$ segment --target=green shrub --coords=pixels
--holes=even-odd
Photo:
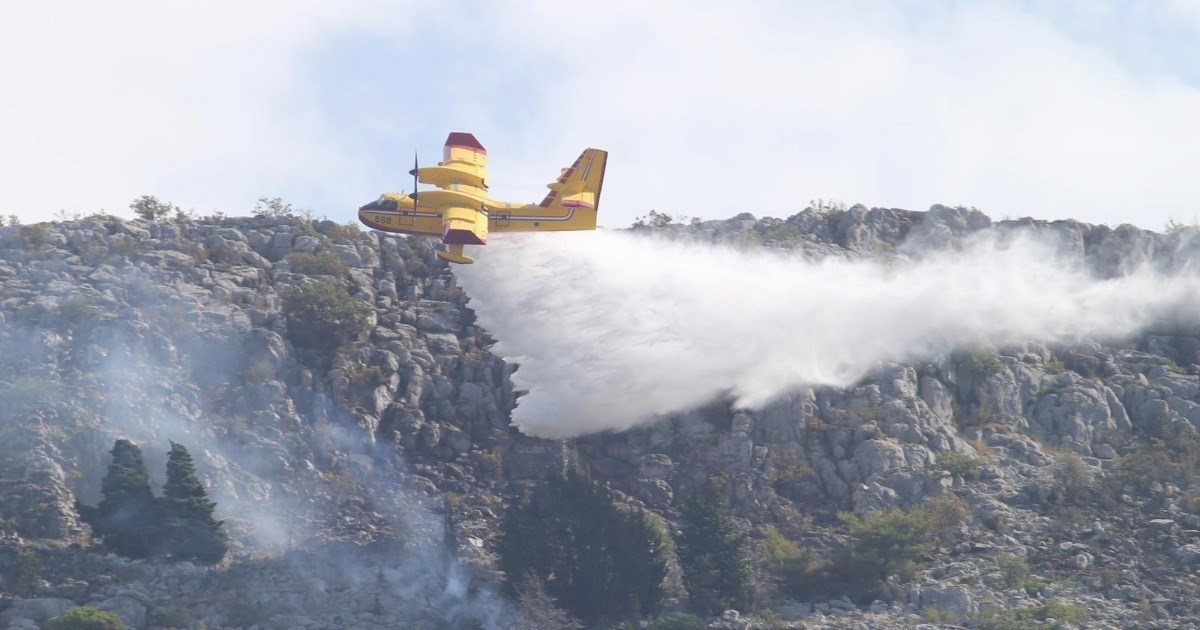
[[[821,571],[826,566],[819,562],[807,550],[802,550],[794,543],[786,538],[773,526],[767,525],[759,529],[763,539],[763,563],[766,570],[779,580],[780,589],[786,595],[799,599],[803,599],[812,592],[819,582]]]
[[[1191,485],[1191,481],[1199,481],[1196,471],[1200,468],[1200,443],[1192,431],[1182,431],[1177,436],[1151,437],[1148,445],[1140,444],[1130,453],[1117,459],[1116,468],[1116,478],[1120,483],[1132,485],[1138,492],[1147,493],[1155,483],[1175,483],[1179,485]]]
[[[1194,216],[1190,222],[1184,219],[1178,219],[1173,216],[1169,216],[1164,226],[1164,232],[1173,234],[1177,233],[1196,232],[1200,231],[1200,217]]]
[[[194,259],[196,263],[201,263],[209,260],[209,253],[203,245],[190,241],[179,240],[174,243],[175,248],[182,253],[189,255]]]
[[[309,359],[315,361],[327,369],[339,347],[355,339],[369,330],[372,308],[362,301],[354,298],[341,286],[327,281],[310,281],[299,287],[287,287],[282,291],[283,311],[287,321],[289,338],[299,351]]]
[[[841,513],[837,516],[849,530],[851,540],[841,552],[841,564],[849,574],[882,581],[893,576],[905,582],[921,567],[920,557],[934,548],[928,538],[931,531],[931,526],[925,514],[920,511],[906,512],[898,508],[869,515],[865,519],[851,513]]]
[[[229,623],[235,627],[247,627],[265,624],[272,617],[279,612],[279,606],[266,606],[239,599],[222,601],[222,612]]]
[[[817,213],[828,216],[836,220],[841,218],[847,210],[845,202],[837,200],[820,198],[815,200],[809,200],[808,208]]]
[[[138,252],[140,247],[138,239],[128,234],[116,234],[113,238],[109,246],[110,252],[124,256],[129,256]]]
[[[51,619],[43,626],[43,630],[124,630],[125,627],[119,617],[113,613],[86,606],[72,608],[64,615]]]
[[[709,625],[703,620],[694,616],[682,613],[678,613],[657,618],[647,621],[642,630],[705,630]]]
[[[40,249],[45,243],[50,234],[49,227],[44,223],[39,223],[26,226],[21,226],[18,232],[24,242],[27,249]]]
[[[96,316],[96,309],[92,306],[90,301],[83,295],[74,295],[63,302],[59,308],[59,312],[62,317],[71,322],[81,322]]]
[[[949,473],[954,477],[961,478],[967,480],[973,480],[978,477],[979,467],[979,463],[977,458],[967,454],[960,453],[949,451],[938,452],[936,464],[938,469]]]
[[[763,559],[767,569],[773,573],[779,573],[786,570],[788,566],[802,556],[801,551],[797,545],[785,537],[773,525],[764,525],[759,530],[763,540]]]
[[[1023,587],[1029,577],[1029,568],[1026,560],[1020,556],[1004,552],[999,552],[996,559],[996,563],[1001,572],[1002,580],[1007,588],[1016,588]]]
[[[796,502],[819,493],[819,488],[814,471],[793,449],[773,449],[768,453],[769,473],[768,480],[777,493]]]
[[[687,217],[675,217],[667,213],[661,213],[651,209],[646,217],[637,217],[633,225],[634,228],[643,228],[647,227],[651,228],[660,229],[682,221]]]
[[[346,272],[347,266],[339,257],[330,252],[320,252],[313,254],[302,252],[289,254],[288,259],[294,272],[310,275],[317,275],[340,276]]]
[[[968,370],[971,375],[979,379],[985,379],[1000,373],[1004,369],[1004,365],[997,354],[992,352],[978,349],[958,351],[954,357],[959,364]]]
[[[60,392],[59,382],[32,375],[23,375],[14,378],[12,382],[4,391],[0,398],[16,405],[33,406],[46,403],[57,397]]]
[[[1010,529],[1007,517],[1003,513],[995,512],[982,519],[984,525],[989,529],[999,534],[1004,534],[1009,533]]]
[[[389,381],[388,377],[380,367],[376,366],[370,366],[354,365],[349,368],[346,375],[352,385],[370,388],[375,388],[385,384]]]
[[[258,199],[253,211],[253,215],[259,217],[273,216],[276,217],[293,214],[294,210],[292,205],[279,197],[267,198],[269,197],[263,197]]]
[[[956,426],[961,429],[968,427],[979,427],[996,421],[998,414],[993,404],[989,402],[972,404],[969,411],[965,416],[960,414],[955,416]]]
[[[1035,626],[1034,621],[1040,622],[1052,618],[1058,622],[1079,625],[1086,619],[1086,610],[1080,605],[1063,602],[1052,597],[1042,604],[985,613],[978,618],[975,626],[980,630],[1024,630]]]
[[[1059,451],[1055,471],[1056,488],[1064,500],[1071,502],[1078,502],[1087,500],[1092,494],[1093,484],[1092,474],[1078,454],[1068,451]]]
[[[32,549],[22,549],[17,556],[17,594],[23,597],[34,597],[41,589],[42,583],[43,565],[40,559]]]
[[[939,625],[956,625],[960,620],[959,616],[952,612],[941,609],[933,605],[928,605],[922,608],[922,616],[927,623]]]
[[[969,520],[971,515],[969,507],[965,500],[955,494],[946,494],[941,496],[928,498],[921,507],[921,511],[927,519],[931,529],[938,537],[948,541],[952,540],[958,535],[960,526]]]
[[[835,551],[831,559],[815,559],[792,545],[780,544],[765,528],[764,551],[766,567],[780,577],[787,595],[798,600],[845,595],[860,602],[886,597],[885,586],[892,577],[898,582],[908,581],[923,565],[922,556],[935,548],[930,539],[939,527],[964,517],[967,511],[960,498],[951,497],[934,500],[933,505],[908,512],[898,509],[875,513],[863,518],[847,513],[837,515],[849,530],[849,540]]]
[[[357,240],[363,237],[366,233],[361,229],[361,225],[357,222],[349,222],[344,224],[327,224],[322,228],[319,231],[331,238],[342,238],[350,240]]]
[[[157,221],[172,215],[177,215],[181,213],[179,208],[168,202],[162,201],[153,196],[148,195],[144,195],[130,203],[129,207],[140,217],[147,220]]]
[[[1024,558],[1004,552],[998,552],[996,563],[1001,572],[1002,580],[1007,588],[1015,588],[1024,590],[1028,595],[1036,595],[1045,589],[1046,585],[1042,580],[1030,576],[1029,566]]]
[[[237,265],[243,263],[243,252],[233,247],[221,245],[216,245],[213,247],[204,249],[205,259],[216,264],[227,265]]]

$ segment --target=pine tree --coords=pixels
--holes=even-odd
[[[446,495],[443,505],[443,548],[450,557],[457,560],[459,555],[458,526],[453,514],[453,507],[449,495]]]
[[[683,571],[684,582],[694,609],[710,614],[717,614],[726,609],[745,609],[749,599],[750,567],[744,544],[744,536],[738,535],[732,519],[714,494],[693,495],[682,506],[682,530],[676,541],[679,560]]]
[[[115,442],[112,451],[112,461],[102,482],[102,500],[97,507],[78,506],[81,516],[105,542],[110,547],[122,555],[137,558],[148,557],[154,551],[157,528],[159,524],[155,501],[149,482],[149,475],[140,449],[129,440],[121,439]]]
[[[172,442],[167,465],[167,479],[164,489],[164,497],[158,502],[163,516],[163,529],[159,552],[169,555],[178,560],[194,560],[207,564],[219,562],[228,550],[228,537],[222,527],[222,523],[213,517],[215,503],[209,501],[203,486],[196,476],[192,458],[184,446]]]
[[[663,597],[663,582],[666,577],[669,534],[662,519],[653,513],[637,511],[626,515],[623,520],[622,535],[614,545],[613,554],[619,567],[623,568],[620,577],[627,584],[631,599],[630,605],[643,617],[660,613]]]

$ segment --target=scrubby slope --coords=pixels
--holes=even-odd
[[[1033,342],[1002,348],[969,348],[916,365],[884,364],[852,388],[803,388],[758,410],[735,410],[721,401],[645,428],[562,441],[526,438],[507,425],[516,398],[509,380],[514,367],[493,356],[463,293],[427,241],[358,233],[332,223],[281,217],[154,224],[105,218],[0,230],[0,385],[4,416],[0,426],[0,562],[5,593],[17,591],[16,554],[21,547],[36,549],[47,569],[36,600],[0,595],[0,624],[48,617],[73,602],[111,608],[136,627],[273,625],[308,627],[434,625],[469,618],[497,625],[509,609],[492,591],[493,547],[502,506],[527,485],[554,473],[574,454],[624,499],[676,520],[679,498],[705,485],[716,485],[748,533],[770,523],[819,557],[831,553],[847,535],[835,512],[917,507],[930,497],[956,494],[966,501],[970,518],[944,532],[914,581],[889,585],[887,601],[851,603],[834,592],[814,591],[802,602],[762,581],[758,605],[785,619],[832,626],[917,622],[924,615],[971,624],[983,611],[1031,608],[1053,598],[1088,609],[1088,626],[1185,626],[1198,617],[1193,563],[1200,562],[1200,496],[1189,432],[1200,419],[1200,346],[1195,329],[1174,322],[1117,346],[1086,340],[1053,348]],[[639,228],[680,238],[798,251],[809,257],[902,257],[958,247],[978,231],[1036,230],[1057,237],[1101,276],[1114,276],[1145,260],[1177,272],[1195,259],[1197,239],[1069,222],[993,222],[976,211],[937,207],[926,213],[857,207],[844,211],[808,211],[787,219],[737,219]],[[140,443],[159,486],[169,439],[187,445],[239,549],[229,564],[213,569],[120,560],[91,545],[72,504],[95,503],[112,441],[121,436]],[[325,362],[289,332],[283,294],[314,279],[332,282],[372,309],[371,320]],[[1001,553],[1021,557],[1046,588],[1025,590],[996,564]],[[460,564],[441,552],[441,511],[451,509],[460,528]],[[976,459],[977,470],[947,465]]]

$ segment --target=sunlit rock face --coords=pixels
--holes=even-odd
[[[764,589],[763,608],[806,627],[887,626],[935,606],[966,621],[994,606],[1027,606],[1029,595],[1006,587],[995,564],[998,551],[1024,557],[1035,575],[1052,576],[1054,595],[1090,609],[1089,623],[1123,627],[1157,615],[1166,628],[1195,618],[1194,536],[1200,525],[1186,474],[1140,481],[1129,474],[1144,445],[1181,444],[1200,420],[1200,343],[1191,294],[1200,242],[1188,229],[1165,234],[1071,222],[993,221],[976,210],[936,206],[927,212],[857,207],[811,209],[791,217],[656,224],[611,236],[637,254],[641,238],[844,267],[841,290],[823,291],[810,312],[840,312],[839,321],[794,321],[775,345],[735,339],[678,368],[708,370],[690,381],[661,372],[673,358],[708,347],[667,303],[646,330],[668,330],[678,354],[605,372],[603,383],[544,379],[534,365],[540,345],[506,352],[555,328],[550,311],[534,309],[500,327],[532,336],[495,338],[488,327],[497,295],[526,290],[512,270],[553,256],[556,245],[498,246],[470,269],[447,269],[430,241],[364,233],[330,222],[282,216],[155,222],[100,217],[0,230],[0,622],[26,628],[79,603],[111,610],[130,627],[437,627],[455,623],[502,627],[513,610],[497,593],[494,545],[504,504],[573,461],[587,467],[623,504],[646,508],[677,524],[679,502],[704,486],[716,488],[753,541],[768,523],[819,556],[831,554],[846,534],[834,515],[920,507],[932,497],[961,496],[970,514],[929,556],[926,569],[882,602],[792,601]],[[870,264],[882,284],[936,258],[947,274],[927,280],[928,296],[978,292],[990,276],[985,265],[955,276],[955,257],[985,241],[1003,244],[1033,236],[1074,267],[1082,300],[1106,290],[1128,298],[1117,326],[1054,330],[1054,335],[938,337],[937,332],[986,329],[988,313],[962,308],[910,349],[886,334],[946,310],[887,311],[904,293],[859,313],[838,303]],[[187,445],[236,549],[219,567],[119,559],[90,538],[74,503],[96,504],[113,442],[128,437],[142,448],[156,492],[162,486],[169,441]],[[329,282],[364,307],[361,326],[324,356],[288,322],[288,292],[312,282]],[[755,267],[689,280],[695,301],[720,317],[753,318],[761,305],[796,299],[755,283]],[[778,348],[818,338],[853,318],[882,313],[842,362],[813,350],[809,373],[776,356],[762,375],[737,368]],[[19,550],[34,549],[45,567],[34,597],[15,598]],[[576,251],[579,267],[542,269],[546,283],[581,272],[587,253]],[[447,509],[456,528],[456,559],[442,549]],[[669,386],[679,388],[650,414],[631,412]],[[554,415],[529,419],[546,393],[558,396]],[[1070,324],[1072,319],[1030,291],[1036,306]],[[669,587],[675,602],[686,603],[675,566]],[[1023,268],[1004,277],[1046,288]],[[1085,496],[1064,480],[1084,481],[1096,490]],[[582,361],[606,355],[576,343]],[[1159,285],[1140,285],[1136,273],[1151,273]],[[975,461],[968,475],[946,462]],[[1028,261],[1033,274],[1048,261]]]

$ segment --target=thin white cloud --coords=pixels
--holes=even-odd
[[[59,209],[71,211],[120,210],[139,194],[158,194],[199,209],[247,210],[246,201],[320,174],[331,179],[353,178],[356,166],[334,139],[338,129],[328,127],[304,97],[300,59],[309,46],[343,29],[389,26],[371,13],[371,3],[358,3],[352,8],[322,2],[72,3],[18,3],[0,10],[0,168],[7,182],[0,194],[0,211],[43,220]]]
[[[419,38],[431,47],[410,50],[380,82],[403,82],[415,67],[427,71],[411,92],[461,130],[475,131],[492,155],[494,193],[516,200],[538,200],[544,184],[587,145],[612,151],[601,223],[620,227],[650,209],[690,215],[791,214],[815,197],[919,209],[934,203],[976,205],[997,216],[1024,215],[1160,227],[1168,216],[1192,218],[1200,186],[1190,167],[1200,161],[1200,89],[1166,72],[1140,72],[1112,48],[1068,36],[1061,21],[1075,12],[1098,24],[1115,19],[1109,5],[1064,5],[1055,17],[1000,3],[932,4],[919,13],[900,3],[664,3],[466,3],[410,6],[393,2],[154,3],[19,5],[0,10],[0,166],[7,182],[0,192],[0,212],[45,218],[59,207],[83,211],[121,206],[142,193],[160,194],[186,206],[243,211],[260,194],[281,194],[301,205],[350,210],[385,186],[403,188],[379,174],[406,169],[410,146],[382,155],[361,151],[346,129],[404,128],[413,149],[435,146],[449,129],[413,117],[413,109],[398,101],[393,122],[324,107],[311,51],[348,33],[370,32],[403,41]],[[1200,30],[1187,2],[1162,7],[1162,15]]]
[[[610,144],[614,150],[605,202],[616,226],[649,208],[713,218],[747,210],[760,214],[791,214],[816,197],[920,209],[937,202],[977,205],[993,213],[1161,226],[1168,215],[1190,215],[1200,182],[1188,173],[1200,157],[1200,90],[1169,77],[1135,75],[1103,50],[1074,41],[1045,20],[1005,7],[970,4],[945,10],[915,27],[900,12],[839,4],[807,5],[800,9],[755,11],[721,4],[696,11],[656,2],[653,10],[634,9],[637,37],[622,36],[631,26],[618,19],[573,21],[570,30],[550,27],[567,19],[566,11],[544,8],[511,17],[533,22],[541,55],[557,51],[571,70],[556,78],[555,90],[546,96],[547,129],[529,142],[562,136],[563,144]]]

